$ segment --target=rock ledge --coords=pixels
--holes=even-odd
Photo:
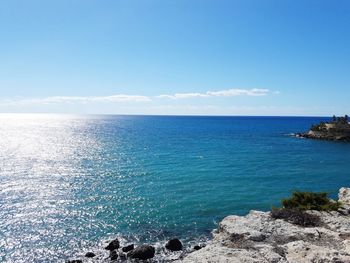
[[[222,263],[227,262],[248,263],[257,262],[276,263],[331,262],[335,263],[350,262],[350,188],[341,188],[339,194],[339,200],[344,206],[338,211],[326,212],[308,211],[308,213],[319,216],[321,221],[321,225],[317,227],[304,227],[292,224],[281,219],[273,219],[270,212],[251,211],[247,216],[236,216],[232,215],[223,219],[217,230],[213,233],[214,237],[204,248],[189,254],[183,259],[176,262],[189,263],[201,262]]]

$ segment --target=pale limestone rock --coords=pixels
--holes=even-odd
[[[322,224],[318,227],[304,227],[292,224],[280,219],[273,219],[269,212],[251,211],[247,216],[229,216],[223,219],[213,237],[206,247],[192,253],[179,262],[186,263],[193,263],[197,262],[206,263],[234,263],[238,262],[295,263],[318,262],[327,263],[346,262],[350,263],[350,213],[309,211],[309,213],[314,214],[320,217]],[[346,201],[350,203],[350,189],[346,188],[341,188],[339,194],[339,198],[342,202]]]
[[[338,197],[340,202],[343,204],[348,205],[350,205],[350,188],[348,188],[342,187],[339,191]]]
[[[306,242],[299,240],[300,241],[291,242],[285,245],[286,251],[286,256],[287,262],[296,263],[319,262],[350,262],[350,256],[346,252],[340,251],[330,248],[323,246],[319,246]]]

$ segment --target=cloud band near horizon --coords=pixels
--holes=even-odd
[[[200,97],[224,97],[245,96],[264,96],[268,94],[269,93],[269,89],[227,89],[229,90],[212,91],[208,91],[204,93],[176,93],[172,95],[166,94],[160,95],[156,97],[158,98],[181,99]]]
[[[123,103],[134,102],[138,103],[141,102],[151,102],[154,98],[159,99],[170,99],[177,100],[181,99],[198,98],[223,97],[250,96],[265,96],[270,93],[269,89],[226,89],[228,90],[210,91],[199,93],[185,93],[165,94],[154,96],[135,95],[119,94],[107,96],[54,96],[38,98],[20,98],[6,99],[0,100],[0,105],[6,106],[7,105],[16,105],[39,104],[49,104],[72,103],[80,103],[82,104],[104,102],[110,103],[117,102]]]

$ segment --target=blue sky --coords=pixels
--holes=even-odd
[[[350,113],[350,2],[345,0],[313,1],[225,0],[127,0],[123,1],[59,0],[43,1],[31,0],[2,0],[0,6],[0,112],[148,114],[253,115],[328,115]]]

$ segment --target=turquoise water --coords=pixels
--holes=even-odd
[[[177,236],[188,241],[207,236],[223,217],[230,214],[245,214],[251,209],[268,210],[282,198],[288,196],[292,190],[329,191],[335,198],[338,188],[350,185],[350,143],[319,141],[295,138],[289,134],[307,130],[310,125],[326,118],[290,117],[177,117],[143,116],[71,116],[49,115],[0,115],[0,262],[55,262],[77,254],[83,249],[93,247],[101,241],[115,235],[123,236],[128,240],[154,242]]]

